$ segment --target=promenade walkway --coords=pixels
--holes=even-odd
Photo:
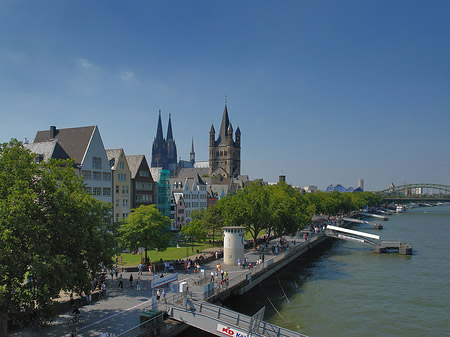
[[[134,327],[139,324],[139,316],[143,308],[151,306],[152,294],[150,287],[153,277],[146,272],[138,276],[137,272],[122,272],[124,286],[123,289],[118,288],[118,280],[106,280],[107,290],[107,298],[81,307],[80,310],[85,319],[84,323],[77,326],[79,336],[99,336],[100,332],[104,329],[108,332],[114,331],[116,335]],[[72,329],[68,327],[71,311],[67,311],[59,316],[50,326],[42,328],[39,332],[26,328],[19,331],[10,331],[9,336],[15,337],[54,336],[69,336]],[[224,266],[223,259],[214,260],[201,265],[201,269],[205,269],[205,274],[209,276],[211,271],[215,271],[217,263],[221,264],[223,269],[227,270],[231,284],[233,280],[242,279],[249,271],[236,266]],[[192,293],[193,297],[200,298],[203,293],[203,285],[195,286],[190,282],[189,289]],[[245,250],[245,257],[251,262],[255,263],[259,258],[259,252],[255,250]],[[291,247],[294,239],[298,245],[302,245],[305,240],[299,235],[295,237],[284,237]],[[179,281],[187,280],[196,277],[192,272],[189,274],[184,270],[179,272]],[[267,263],[276,257],[270,250],[266,250],[265,261]],[[142,290],[136,290],[136,281],[139,276],[142,281]],[[130,287],[128,279],[131,273],[134,276],[133,287]],[[280,240],[272,240],[270,244],[276,244]],[[220,274],[215,281],[217,284],[221,279]]]

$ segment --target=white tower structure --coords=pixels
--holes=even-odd
[[[363,179],[359,179],[358,183],[358,187],[362,189],[361,190],[365,191],[364,190],[364,181]]]
[[[245,231],[245,227],[233,226],[226,226],[228,227],[223,227],[224,231],[224,265],[237,265],[237,260],[239,259],[243,260],[244,256]]]

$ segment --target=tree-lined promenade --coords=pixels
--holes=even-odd
[[[82,178],[76,174],[72,161],[53,160],[36,164],[34,155],[19,142],[14,140],[0,146],[0,337],[7,336],[8,324],[27,324],[32,317],[50,318],[53,313],[53,306],[61,291],[73,292],[79,294],[91,291],[91,282],[104,267],[111,267],[117,247],[133,250],[143,247],[146,252],[151,249],[166,250],[172,237],[169,231],[170,220],[157,211],[154,205],[138,207],[117,229],[111,225],[111,205],[100,202],[86,192]],[[381,203],[381,197],[369,192],[349,193],[327,193],[321,192],[303,195],[300,191],[284,183],[269,186],[256,182],[232,195],[224,197],[215,205],[205,210],[192,213],[192,221],[182,229],[181,234],[193,241],[201,241],[222,236],[221,226],[244,226],[255,242],[260,233],[269,233],[276,236],[293,235],[310,224],[312,216],[316,214],[337,215]]]

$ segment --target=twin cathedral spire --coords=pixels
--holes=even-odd
[[[240,156],[241,148],[241,132],[239,127],[237,128],[233,138],[233,128],[228,115],[227,105],[226,102],[219,133],[217,140],[215,137],[215,130],[213,125],[211,125],[210,133],[209,152],[209,176],[220,176],[224,178],[234,178],[240,175],[240,164],[241,160]],[[157,129],[157,133],[153,143],[151,167],[161,167],[170,171],[171,176],[175,175],[177,170],[177,150],[172,130],[171,115],[169,114],[168,128],[165,140],[163,136],[161,117],[161,110],[159,114]],[[190,158],[190,166],[194,168],[195,160],[194,143],[192,138]],[[180,159],[180,167],[183,166]]]

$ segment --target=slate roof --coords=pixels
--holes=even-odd
[[[116,170],[117,166],[118,161],[119,163],[120,156],[123,151],[123,149],[106,149],[106,154],[109,162],[111,162],[112,159],[114,159],[114,162],[112,166],[111,167],[112,170]]]
[[[135,179],[136,176],[140,166],[145,157],[144,155],[127,155],[126,157],[131,174],[131,178],[134,179]]]
[[[56,139],[51,141],[46,142],[32,143],[27,143],[23,146],[28,149],[33,153],[42,156],[43,161],[47,161],[52,158],[59,159],[68,159],[69,157],[62,149],[58,144],[58,142]]]
[[[70,158],[74,159],[75,163],[81,165],[88,146],[95,130],[98,126],[85,126],[87,127],[82,127],[62,129],[56,129],[56,135],[52,138],[49,130],[42,131],[38,131],[34,140],[34,144],[35,143],[47,142],[52,140],[57,139],[59,144],[64,150]]]

